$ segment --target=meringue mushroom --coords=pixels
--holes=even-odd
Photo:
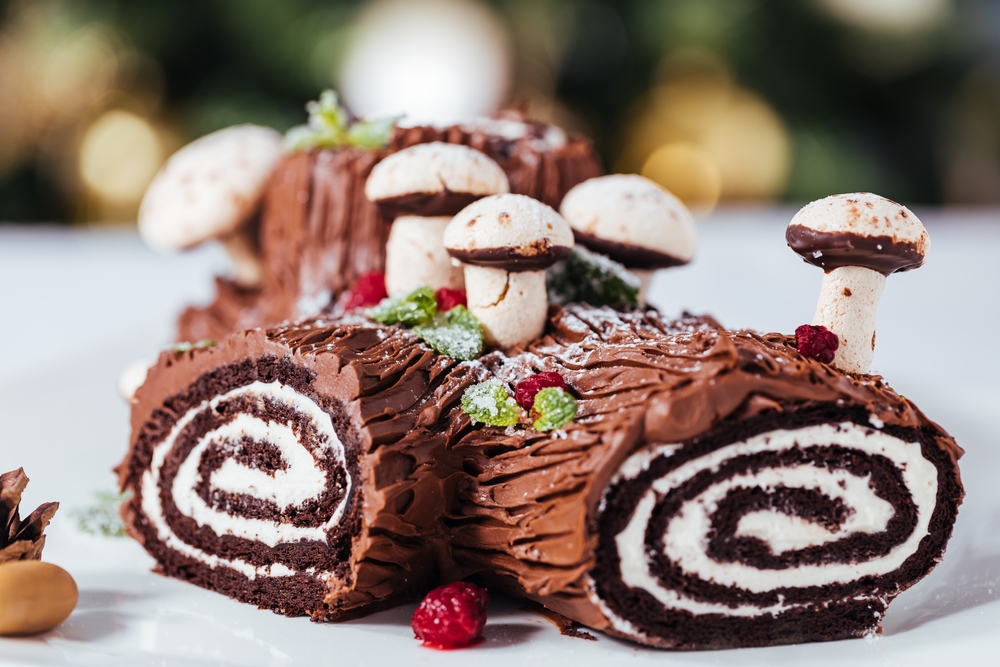
[[[639,175],[614,174],[590,179],[573,187],[565,196],[560,207],[560,212],[573,229],[576,242],[595,252],[605,255],[629,268],[641,279],[640,300],[644,301],[654,270],[686,264],[693,259],[697,248],[696,225],[689,211],[679,199],[654,182]]]
[[[468,308],[479,320],[483,327],[487,343],[502,348],[526,344],[540,336],[544,329],[548,306],[544,269],[569,255],[573,242],[572,230],[563,218],[550,207],[527,196],[512,194],[501,194],[484,198],[468,206],[454,217],[444,232],[444,245],[450,255],[464,264]]]
[[[888,275],[922,266],[930,247],[928,234],[919,219],[904,206],[883,197],[869,193],[855,193],[830,196],[806,205],[793,218],[786,231],[787,244],[807,262],[823,268],[825,273],[813,324],[825,326],[839,337],[839,345],[831,365],[847,372],[869,374],[875,345],[875,321],[877,306]]]
[[[141,203],[138,218],[140,235],[147,244],[158,250],[186,250],[215,238],[224,245],[234,264],[236,283],[243,287],[255,287],[261,280],[261,268],[253,226],[247,224],[257,211],[269,177],[283,150],[281,134],[269,128],[252,125],[238,125],[209,134],[183,147],[167,160],[149,186]]]
[[[453,265],[441,242],[442,235],[452,216],[474,201],[488,195],[509,192],[507,176],[497,163],[482,153],[463,145],[432,142],[419,144],[390,155],[374,166],[366,183],[365,192],[368,199],[376,203],[384,216],[394,219],[386,247],[386,285],[389,296],[400,296],[424,285],[439,288],[461,289],[464,283],[461,269]]]

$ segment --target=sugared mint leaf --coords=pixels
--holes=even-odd
[[[321,93],[319,100],[310,102],[306,106],[309,116],[308,123],[290,128],[285,135],[285,147],[290,151],[300,151],[315,148],[338,148],[346,146],[355,146],[371,150],[381,148],[387,144],[398,117],[359,121],[353,120],[347,110],[340,104],[336,93],[331,90],[326,90]]]
[[[573,420],[577,411],[577,401],[570,393],[559,387],[549,387],[541,390],[536,394],[532,410],[538,417],[533,423],[533,428],[538,431],[545,432],[560,428]]]
[[[400,324],[413,326],[427,323],[435,316],[437,305],[434,290],[428,286],[424,286],[417,289],[404,297],[383,299],[377,306],[366,311],[366,315],[377,322],[384,324]]]
[[[414,327],[414,332],[432,348],[440,353],[461,361],[467,361],[475,358],[482,351],[484,340],[483,330],[477,318],[462,305],[457,305],[447,312],[436,315],[429,324]]]
[[[470,387],[462,395],[461,403],[463,411],[469,415],[474,423],[480,422],[493,426],[512,426],[520,420],[516,402],[505,386],[497,380],[488,380]]]
[[[126,533],[119,514],[119,506],[131,497],[131,491],[121,494],[105,491],[99,491],[94,493],[95,502],[72,512],[78,527],[84,533],[109,537],[125,537]]]
[[[215,347],[217,344],[215,340],[211,339],[204,339],[194,343],[188,342],[180,342],[170,345],[167,349],[172,352],[179,354],[185,353],[194,349],[199,349]]]
[[[380,119],[357,121],[350,126],[347,133],[347,141],[350,145],[370,150],[376,150],[388,144],[393,130],[400,117],[389,117]]]
[[[638,278],[622,265],[602,255],[594,253],[577,244],[567,259],[552,266],[546,273],[547,294],[550,300],[561,305],[569,303],[585,303],[596,306],[608,306],[620,310],[638,307],[640,283]]]

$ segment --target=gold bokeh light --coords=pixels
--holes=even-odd
[[[158,133],[148,120],[133,113],[121,110],[110,110],[98,117],[86,131],[81,143],[79,157],[80,175],[87,188],[100,199],[115,207],[134,205],[140,200],[145,189],[164,159],[164,147]]]

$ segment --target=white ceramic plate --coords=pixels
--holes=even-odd
[[[79,607],[65,624],[43,636],[0,640],[0,665],[329,665],[450,664],[480,667],[507,665],[725,664],[730,665],[905,665],[996,664],[1000,659],[1000,358],[998,348],[1000,285],[993,256],[1000,245],[1000,229],[988,217],[927,215],[934,246],[926,268],[890,279],[880,309],[876,369],[954,434],[967,453],[961,464],[968,495],[943,563],[927,578],[891,605],[881,638],[738,651],[674,653],[644,649],[600,635],[595,642],[561,636],[544,617],[505,597],[494,600],[484,641],[471,650],[444,652],[419,647],[408,626],[412,605],[342,624],[314,624],[303,618],[287,619],[149,572],[153,561],[132,541],[84,535],[76,528],[72,512],[93,502],[93,492],[114,488],[110,468],[120,460],[127,442],[127,410],[114,391],[118,374],[129,362],[152,353],[169,339],[172,320],[181,304],[209,297],[212,273],[224,265],[221,253],[210,249],[179,257],[158,257],[143,248],[131,231],[0,230],[0,470],[24,466],[31,480],[23,501],[26,511],[49,499],[63,503],[50,531],[44,558],[67,568],[82,589]],[[728,325],[787,331],[810,318],[821,275],[785,249],[781,233],[791,211],[729,211],[701,224],[702,254],[692,266],[660,274],[654,284],[654,300],[666,313],[688,309],[712,313]]]

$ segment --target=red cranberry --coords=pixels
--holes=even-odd
[[[489,595],[487,590],[466,582],[455,582],[437,588],[428,593],[415,611],[412,618],[412,627],[416,638],[421,640],[425,645],[437,648],[453,648],[467,645],[479,638],[486,623]]]
[[[531,410],[533,406],[535,397],[538,392],[544,388],[555,387],[566,389],[566,385],[563,379],[558,373],[552,372],[542,372],[519,382],[515,385],[515,398],[518,404],[527,410]]]
[[[384,273],[368,273],[360,276],[349,292],[348,297],[345,301],[345,308],[348,310],[377,305],[380,301],[388,296],[386,290]]]
[[[467,306],[467,299],[465,290],[455,290],[447,288],[441,288],[436,291],[436,298],[439,312],[446,312],[459,305]]]
[[[828,330],[825,326],[801,325],[795,330],[796,347],[800,354],[828,364],[835,358],[835,353],[839,346],[839,340],[836,334]]]

